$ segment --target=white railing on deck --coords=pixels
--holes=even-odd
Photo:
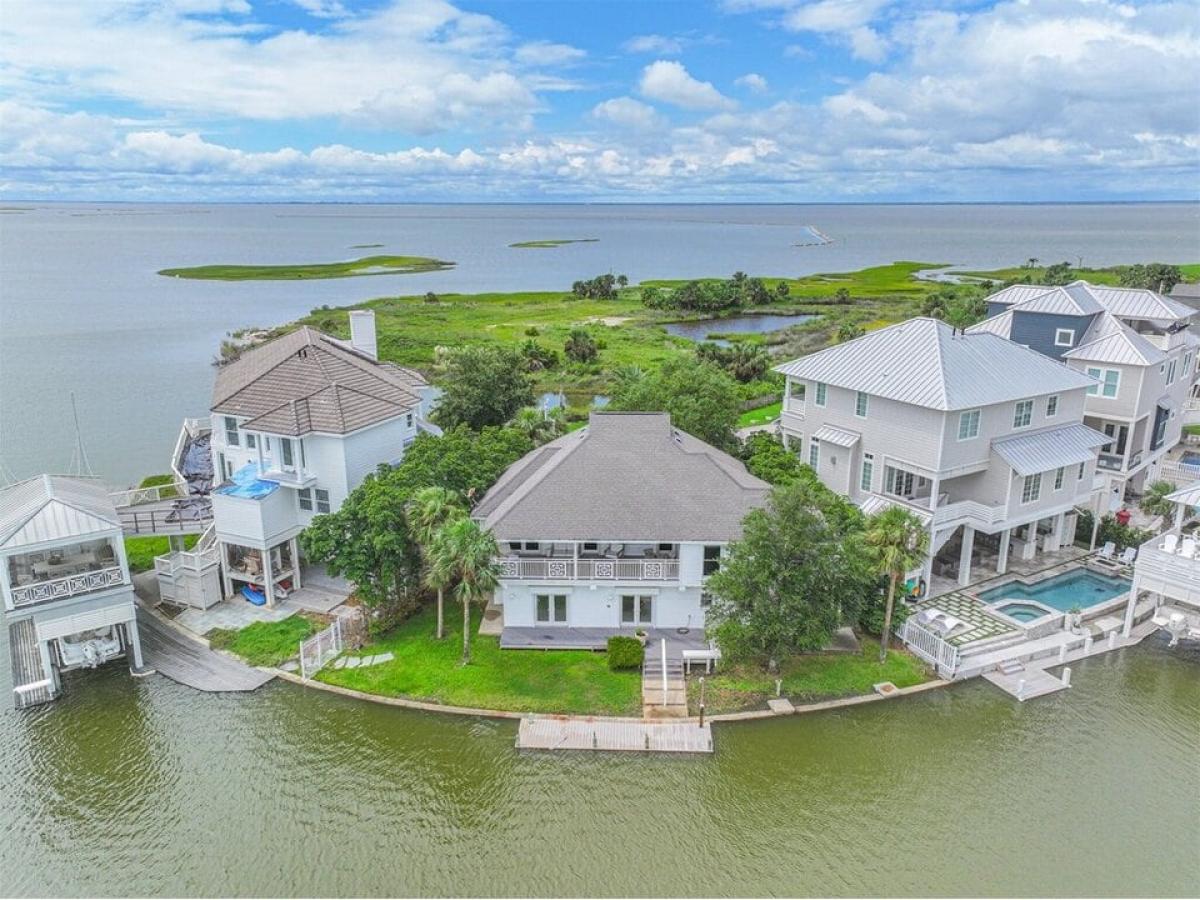
[[[1185,464],[1179,461],[1164,461],[1160,465],[1158,479],[1174,482],[1179,487],[1200,479],[1200,465]]]
[[[66,598],[127,583],[122,568],[117,566],[62,577],[23,586],[14,586],[9,590],[13,604],[17,607]]]
[[[541,580],[621,580],[670,581],[679,579],[679,561],[675,559],[604,559],[600,560],[563,558],[506,557],[498,560],[501,578]]]
[[[178,477],[174,482],[150,487],[139,487],[111,493],[110,498],[115,507],[125,507],[158,502],[166,500],[185,498],[188,493],[186,482]]]
[[[192,551],[176,551],[155,557],[154,564],[156,573],[174,577],[182,571],[200,572],[220,561],[220,550],[215,537],[215,525],[210,525],[201,535]]]
[[[920,625],[914,618],[910,617],[894,629],[896,636],[916,655],[933,665],[942,678],[952,678],[957,669],[959,658],[958,648],[947,642],[938,635]]]
[[[1007,511],[1005,505],[989,505],[981,502],[970,500],[952,502],[938,507],[934,512],[934,523],[941,524],[956,520],[970,519],[983,524],[996,524],[1003,521],[1007,518]]]
[[[302,679],[307,680],[313,676],[330,661],[339,655],[343,649],[343,639],[341,619],[337,617],[330,626],[300,643],[299,654]]]

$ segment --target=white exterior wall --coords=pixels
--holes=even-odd
[[[1082,422],[1086,395],[1085,388],[1054,394],[1043,394],[1028,398],[1034,400],[1033,412],[1030,426],[1018,429],[1013,428],[1017,400],[980,407],[980,424],[978,437],[959,441],[958,434],[961,410],[946,413],[946,428],[941,453],[941,471],[948,472],[974,465],[995,463],[991,450],[992,441]],[[1046,416],[1050,396],[1058,396],[1058,409],[1055,416]]]
[[[262,548],[274,545],[293,536],[303,528],[297,513],[295,492],[281,487],[270,494],[257,500],[226,495],[216,492],[211,495],[217,538],[223,542]]]
[[[403,456],[406,445],[417,436],[417,416],[415,412],[411,415],[412,425],[408,425],[408,416],[401,416],[346,436],[342,439],[344,446],[344,480],[350,491],[368,475],[374,472],[380,463],[396,464]]]
[[[653,595],[653,621],[646,627],[661,628],[703,628],[705,619],[700,587],[683,587],[675,583],[658,583],[644,582],[619,585],[611,583],[559,583],[504,580],[496,593],[496,600],[503,606],[504,626],[509,627],[583,627],[621,629],[621,595]],[[555,624],[537,623],[535,598],[539,594],[563,594],[567,596],[567,622]],[[631,632],[635,626],[626,626]]]

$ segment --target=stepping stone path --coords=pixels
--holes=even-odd
[[[390,652],[385,652],[380,654],[360,657],[349,657],[343,656],[338,658],[333,664],[333,668],[337,669],[350,668],[363,668],[372,666],[387,662],[394,658],[394,654]]]

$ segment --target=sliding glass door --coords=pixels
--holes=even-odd
[[[621,626],[647,626],[652,624],[653,612],[653,595],[621,595]]]

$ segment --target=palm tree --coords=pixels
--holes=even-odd
[[[462,665],[470,663],[470,608],[497,587],[499,579],[499,568],[495,560],[499,552],[494,537],[474,520],[465,517],[448,522],[440,531],[435,544],[435,566],[448,582],[458,582],[453,590],[463,609],[463,650]]]
[[[438,555],[437,543],[445,525],[464,516],[465,511],[457,495],[446,488],[431,486],[419,490],[409,504],[408,515],[425,561],[424,581],[427,587],[437,591],[437,623],[436,636],[438,640],[444,638],[444,591],[449,583],[444,570],[432,564],[432,560]]]
[[[1139,504],[1141,509],[1148,514],[1162,517],[1162,526],[1167,526],[1174,512],[1174,503],[1165,497],[1176,490],[1176,485],[1166,480],[1159,480],[1149,485],[1146,489]]]
[[[881,640],[879,660],[881,664],[886,661],[896,590],[899,579],[907,572],[923,563],[928,552],[930,540],[929,533],[914,513],[899,506],[894,506],[886,509],[871,518],[867,524],[865,539],[874,556],[877,571],[889,578],[889,582]]]
[[[535,407],[526,407],[519,410],[510,422],[511,426],[524,434],[536,445],[547,443],[565,432],[566,418],[564,409],[560,406],[547,410],[541,410]]]

